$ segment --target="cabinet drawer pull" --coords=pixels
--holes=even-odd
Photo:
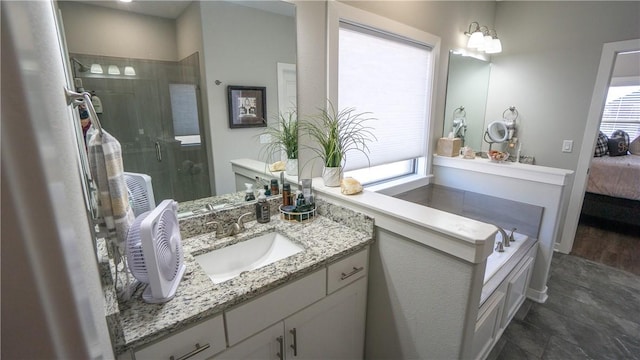
[[[293,328],[290,332],[293,336],[293,344],[289,346],[293,349],[293,355],[296,356],[297,356],[297,335],[296,328]]]
[[[202,346],[198,343],[195,344],[195,349],[188,353],[176,359],[174,356],[170,356],[169,360],[185,360],[190,358],[201,352],[202,352],[210,348],[210,344],[208,343]]]
[[[353,269],[351,272],[347,273],[342,272],[341,275],[341,280],[344,280],[354,275],[359,272],[364,270],[364,267],[353,267]]]
[[[278,341],[279,345],[279,352],[276,354],[280,360],[284,360],[284,343],[283,338],[284,337],[280,336],[275,339]]]

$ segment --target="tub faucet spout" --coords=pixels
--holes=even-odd
[[[502,237],[502,243],[504,247],[509,247],[510,245],[509,237],[507,234],[501,227],[497,226],[496,226],[499,232],[501,233]]]

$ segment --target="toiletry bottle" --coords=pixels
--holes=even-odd
[[[279,193],[279,189],[278,180],[276,179],[272,179],[270,182],[271,190],[271,194],[274,195],[278,195]]]
[[[292,205],[291,201],[290,184],[284,184],[283,187],[282,197],[283,201],[283,206],[285,206]]]
[[[296,207],[301,206],[305,204],[305,200],[303,194],[301,190],[296,190],[295,197],[295,203]]]
[[[245,201],[250,201],[255,200],[255,196],[253,190],[253,184],[247,183],[245,183],[246,190],[245,191]]]
[[[266,185],[264,185],[264,193],[266,197],[271,196],[271,192],[268,186]]]
[[[264,189],[260,189],[258,199],[256,205],[256,220],[260,223],[266,223],[270,221],[270,206],[266,198]]]

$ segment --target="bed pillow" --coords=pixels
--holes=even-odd
[[[606,135],[601,131],[600,131],[598,136],[594,153],[594,157],[601,157],[608,154],[608,139]]]
[[[623,156],[628,154],[629,144],[629,135],[622,130],[615,130],[609,138],[608,143],[609,156]]]
[[[629,152],[632,154],[636,155],[640,155],[640,136],[637,136],[629,145]]]

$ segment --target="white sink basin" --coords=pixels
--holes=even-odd
[[[194,257],[196,260],[215,284],[226,281],[235,277],[246,271],[251,271],[296,254],[304,250],[303,248],[284,236],[276,232],[271,232],[245,241],[200,255]]]

